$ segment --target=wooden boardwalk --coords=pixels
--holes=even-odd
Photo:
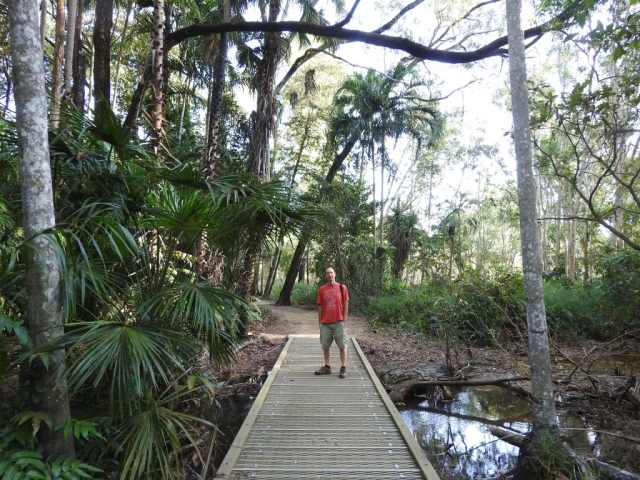
[[[350,339],[348,347],[347,379],[338,378],[339,361],[337,346],[332,346],[332,366],[335,373],[317,377],[314,372],[322,363],[322,353],[317,335],[292,335],[289,339],[217,473],[216,479],[223,480],[255,479],[300,480],[359,479],[363,480],[404,479],[439,480],[435,472],[387,395],[355,339]]]

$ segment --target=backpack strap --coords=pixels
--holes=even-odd
[[[341,298],[341,303],[344,303],[344,299],[343,286],[342,284],[339,284],[340,288]]]

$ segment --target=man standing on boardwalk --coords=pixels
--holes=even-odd
[[[330,348],[334,339],[339,349],[341,365],[339,377],[346,378],[346,343],[348,338],[344,325],[347,319],[349,296],[347,286],[335,282],[335,270],[330,267],[325,270],[326,283],[319,288],[317,300],[318,308],[318,320],[320,328],[320,340],[323,351],[325,365],[314,373],[318,375],[331,374],[330,359]]]

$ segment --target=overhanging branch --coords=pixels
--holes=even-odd
[[[452,64],[460,64],[469,63],[496,56],[504,57],[509,53],[504,47],[508,45],[507,36],[500,37],[480,48],[472,51],[456,52],[430,48],[406,38],[343,28],[334,26],[320,25],[307,22],[283,21],[285,22],[237,22],[214,24],[195,24],[178,30],[167,35],[165,45],[165,53],[173,47],[190,38],[220,33],[237,32],[294,32],[358,42],[403,51],[419,59]],[[558,29],[560,25],[570,19],[574,10],[573,4],[556,17],[549,21],[524,31],[524,39],[537,37],[552,29]]]

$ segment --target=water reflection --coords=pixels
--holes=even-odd
[[[401,415],[416,437],[419,443],[436,469],[460,478],[481,478],[494,475],[513,466],[517,460],[518,448],[494,437],[489,431],[491,425],[509,428],[525,433],[529,427],[528,419],[530,414],[529,403],[506,393],[500,388],[465,388],[456,394],[453,403],[443,403],[428,399],[413,399],[404,406],[399,407]]]

